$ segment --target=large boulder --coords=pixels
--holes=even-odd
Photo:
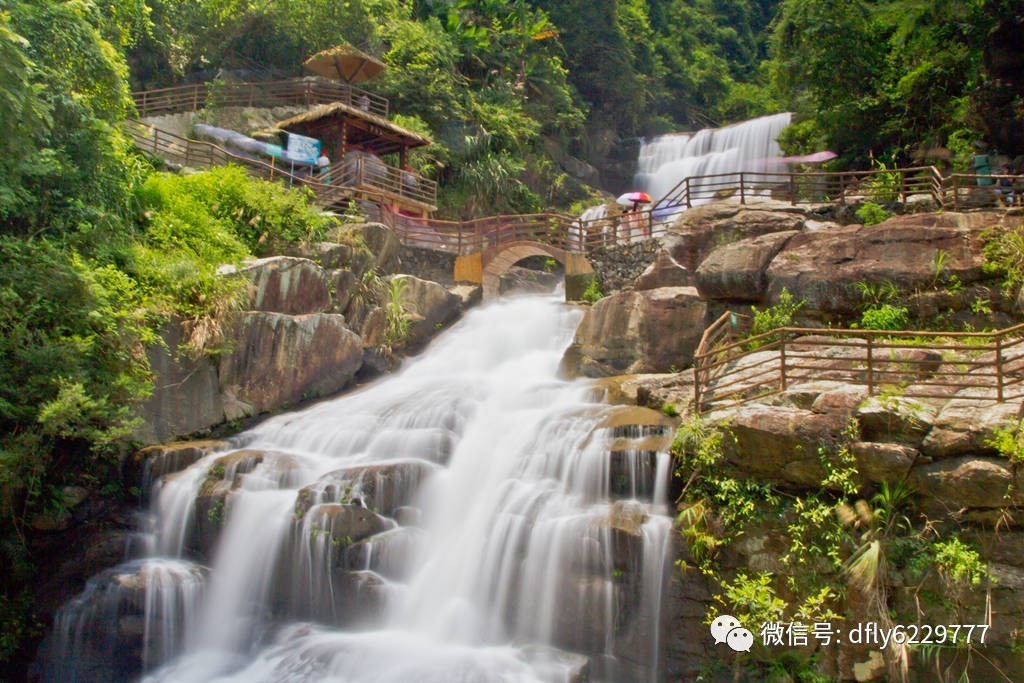
[[[656,255],[654,260],[643,272],[633,285],[636,290],[647,290],[665,287],[693,286],[694,282],[694,274],[673,258],[669,251],[662,249]]]
[[[995,448],[988,443],[995,435],[995,431],[1021,418],[1024,406],[1021,401],[998,403],[971,398],[980,390],[966,389],[944,405],[936,417],[921,446],[922,453],[937,459],[961,455],[986,455],[995,453]]]
[[[215,365],[207,357],[195,358],[181,349],[184,339],[181,320],[173,319],[161,330],[161,343],[153,345],[146,351],[154,378],[153,391],[150,397],[140,405],[138,411],[142,421],[133,437],[141,443],[151,444],[165,441],[202,430],[224,421],[224,412]]]
[[[410,505],[413,501],[421,482],[435,470],[435,466],[423,460],[399,460],[381,464],[354,466],[329,472],[313,483],[298,491],[295,510],[299,517],[316,505],[327,503],[358,505],[383,515],[393,516],[398,508]]]
[[[696,273],[697,287],[705,298],[741,301],[759,301],[767,288],[766,270],[773,259],[798,231],[784,231],[746,239],[719,247],[713,251],[699,266]]]
[[[765,234],[801,230],[805,224],[801,209],[773,205],[772,209],[749,209],[737,204],[717,203],[693,208],[681,214],[679,219],[668,228],[668,233],[662,238],[662,242],[675,260],[693,272],[714,248],[721,245]]]
[[[750,404],[712,414],[716,420],[726,425],[731,437],[723,442],[725,459],[731,466],[747,475],[782,484],[819,487],[826,474],[819,449],[833,449],[840,439],[847,422],[842,415],[815,413],[804,409],[758,404]]]
[[[624,292],[599,300],[585,315],[563,360],[563,370],[569,374],[597,377],[626,374],[667,372],[671,369],[690,365],[704,328],[706,305],[693,287],[667,287],[652,290]]]
[[[331,307],[331,280],[322,268],[310,260],[286,256],[275,256],[258,260],[247,265],[241,272],[249,281],[250,310],[293,314],[319,313]]]
[[[967,456],[960,456],[918,466],[913,469],[909,480],[911,485],[938,510],[953,513],[969,510],[993,510],[1024,505],[1024,493],[1019,486],[1018,477],[1009,461],[999,458]]]
[[[220,364],[220,383],[225,399],[225,414],[228,419],[234,419],[295,404],[303,400],[337,392],[350,382],[362,363],[362,345],[359,336],[347,328],[343,316],[331,314],[293,316],[273,313],[247,312],[238,315],[233,322],[231,338],[235,340],[234,350],[222,357]]]
[[[806,232],[792,237],[767,268],[768,299],[775,303],[785,288],[798,300],[804,300],[809,310],[853,315],[863,306],[863,300],[854,283],[889,281],[908,290],[918,287],[940,286],[954,276],[964,285],[984,279],[983,226],[977,220],[956,214],[920,214],[895,217],[880,224],[869,226],[853,225],[822,232]]]
[[[380,223],[367,223],[349,227],[352,233],[360,237],[365,245],[374,256],[374,266],[384,274],[397,273],[401,265],[399,257],[401,242],[390,228]]]
[[[390,282],[404,283],[390,286],[401,288],[401,306],[411,319],[409,338],[411,344],[422,343],[431,337],[439,328],[455,319],[461,310],[461,298],[449,291],[442,284],[405,274],[394,276]]]

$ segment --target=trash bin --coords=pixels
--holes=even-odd
[[[991,172],[990,158],[989,155],[975,155],[973,164],[978,186],[990,186],[994,184],[992,179],[990,178]]]

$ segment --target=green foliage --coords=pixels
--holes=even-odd
[[[878,224],[883,222],[892,216],[891,212],[873,202],[867,201],[855,212],[863,225],[868,226]]]
[[[976,550],[969,545],[955,538],[944,541],[936,542],[932,546],[936,568],[942,578],[951,584],[961,584],[971,586],[977,586],[988,577],[987,567]]]
[[[806,303],[802,300],[798,302],[794,300],[788,289],[784,287],[778,298],[778,303],[761,311],[756,307],[752,307],[753,321],[751,332],[751,336],[758,336],[780,328],[792,326],[794,316]],[[769,342],[773,337],[753,343],[759,346]]]
[[[1004,294],[1014,298],[1024,283],[1024,227],[1009,227],[1000,225],[983,232],[985,261],[984,268],[987,273],[1002,278]]]
[[[987,445],[997,450],[1000,455],[1015,465],[1024,464],[1024,420],[1017,420],[1016,422],[995,429],[991,438],[985,441]]]
[[[884,303],[879,306],[866,309],[862,314],[860,324],[861,328],[872,330],[904,330],[909,328],[909,312],[906,307],[898,306],[888,303]]]
[[[584,301],[591,304],[595,303],[602,298],[604,295],[596,278],[590,280],[582,296]]]
[[[410,321],[405,312],[403,305],[404,294],[408,287],[408,283],[405,279],[393,278],[388,282],[388,300],[386,305],[387,323],[385,335],[385,340],[388,345],[395,345],[400,344],[408,339],[410,328]]]

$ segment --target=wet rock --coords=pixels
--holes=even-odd
[[[205,440],[173,443],[148,447],[137,451],[122,464],[122,482],[127,489],[138,488],[140,495],[144,500],[151,486],[163,476],[179,472],[209,454],[221,450],[226,450],[229,446],[228,442],[217,440]]]
[[[766,270],[775,257],[798,232],[793,230],[762,235],[718,247],[701,263],[696,272],[697,287],[703,297],[714,299],[741,301],[759,301],[765,293],[767,286]]]
[[[574,340],[563,358],[562,369],[572,376],[598,377],[625,374],[666,372],[675,367],[682,368],[689,365],[703,330],[706,304],[692,287],[671,287],[652,290],[624,292],[602,299],[589,309],[577,330]]]
[[[345,320],[341,315],[326,314],[293,316],[274,313],[255,312],[238,314],[233,322],[234,349],[220,360],[220,384],[225,397],[225,414],[228,419],[235,419],[295,404],[303,400],[331,394],[346,386],[352,379],[362,363],[362,346],[360,338],[345,326]]]
[[[85,589],[76,599],[67,603],[56,616],[54,631],[41,651],[44,680],[57,681],[81,680],[111,682],[135,680],[144,670],[175,654],[182,645],[186,620],[197,605],[196,601],[208,572],[202,567],[181,561],[146,560],[133,562],[106,570],[90,580]]]
[[[460,308],[464,311],[469,308],[477,305],[482,302],[483,289],[481,285],[465,284],[459,284],[448,288],[449,292],[458,297],[460,304]]]
[[[353,543],[346,548],[341,562],[345,569],[359,571],[368,570],[388,579],[395,580],[405,580],[414,568],[410,562],[424,542],[426,534],[422,530],[412,527],[398,527],[374,535]]]
[[[316,482],[301,489],[298,494],[296,504],[296,514],[300,516],[315,505],[323,503],[338,503],[358,505],[391,517],[398,508],[409,505],[423,480],[436,469],[431,464],[420,460],[406,460],[340,469],[324,475]]]
[[[528,293],[547,293],[552,291],[563,281],[563,274],[553,273],[515,266],[511,266],[501,278],[499,284],[499,293],[504,294],[513,292]]]
[[[326,311],[331,305],[331,282],[327,274],[315,263],[306,259],[283,256],[276,256],[258,260],[247,265],[240,271],[249,281],[250,306],[252,310],[296,315]]]

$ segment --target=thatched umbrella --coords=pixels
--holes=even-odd
[[[333,80],[340,80],[350,84],[371,79],[383,71],[387,67],[384,63],[372,56],[363,52],[348,44],[342,44],[319,52],[307,59],[303,64],[305,68],[317,74]]]

